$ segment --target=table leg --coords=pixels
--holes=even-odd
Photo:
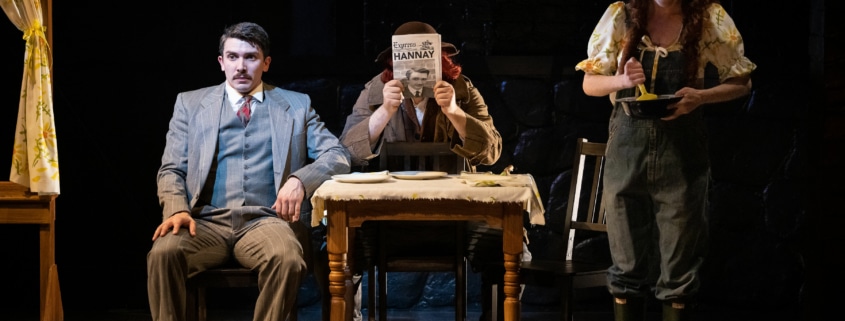
[[[506,204],[503,217],[503,244],[505,273],[504,278],[504,286],[503,290],[505,297],[503,311],[504,321],[515,321],[520,320],[521,308],[521,304],[519,296],[521,291],[519,274],[520,264],[519,260],[522,252],[522,239],[523,233],[522,218],[523,212],[522,207],[518,204]]]
[[[37,224],[39,229],[39,293],[40,321],[63,321],[63,310],[58,279],[58,273],[55,261],[55,200],[57,195],[40,196],[30,192],[26,186],[6,181],[0,181],[0,224]]]
[[[39,226],[40,250],[39,266],[40,276],[40,311],[44,312],[46,307],[48,282],[49,278],[49,269],[54,264],[52,231],[49,224],[44,224]]]
[[[346,321],[347,315],[352,316],[347,313],[348,306],[347,301],[348,295],[352,290],[352,276],[347,264],[346,260],[348,249],[348,230],[345,209],[328,201],[326,207],[328,215],[327,248],[329,259],[329,290],[331,294],[331,321]],[[337,212],[337,216],[332,214]]]
[[[52,222],[48,224],[41,224],[39,228],[40,248],[40,301],[41,321],[63,321],[63,307],[59,288],[57,268],[55,262],[55,234]]]

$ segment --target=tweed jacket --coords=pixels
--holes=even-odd
[[[502,151],[502,138],[493,124],[493,120],[481,95],[468,78],[462,75],[452,83],[455,90],[456,104],[467,113],[466,137],[462,140],[448,118],[441,112],[435,103],[433,108],[437,108],[436,124],[433,142],[450,142],[453,152],[467,159],[471,166],[482,165],[491,165],[497,161]],[[401,106],[388,122],[378,143],[372,147],[369,142],[369,121],[372,114],[383,102],[383,91],[384,84],[380,79],[380,75],[376,75],[366,84],[347,119],[341,138],[342,143],[350,151],[353,166],[367,166],[369,161],[378,156],[381,142],[414,141],[414,137],[408,137],[403,118],[407,116]],[[406,98],[406,104],[411,102]]]

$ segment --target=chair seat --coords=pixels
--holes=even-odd
[[[232,264],[225,266],[206,270],[188,279],[187,284],[187,319],[190,321],[206,321],[207,315],[205,288],[236,288],[257,287],[258,283],[257,273],[249,269]]]
[[[433,272],[453,270],[456,266],[456,260],[454,256],[450,256],[446,257],[393,257],[388,261],[386,262],[387,270],[395,272],[400,272],[404,271],[411,272]]]
[[[227,267],[223,268],[216,268],[207,270],[188,280],[190,282],[203,287],[248,287],[257,286],[258,282],[256,273],[246,268],[240,267]]]
[[[538,273],[547,272],[552,275],[557,276],[576,276],[590,274],[605,274],[606,270],[612,264],[596,262],[576,261],[542,260],[533,260],[531,261],[525,261],[521,263],[521,270],[530,270],[534,273]]]
[[[571,283],[571,288],[583,288],[604,286],[607,281],[606,269],[610,267],[610,263],[602,263],[579,261],[567,261],[535,260],[536,261],[522,262],[520,275],[522,283],[527,284],[555,284],[562,279],[566,280]]]

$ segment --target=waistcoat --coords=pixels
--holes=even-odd
[[[272,157],[272,144],[270,132],[270,123],[269,113],[266,106],[255,106],[249,123],[245,128],[227,100],[224,99],[219,129],[217,147],[217,155],[212,165],[206,186],[213,185],[213,190],[204,189],[200,199],[207,200],[207,203],[217,208],[238,208],[244,206],[261,206],[268,207],[272,206],[276,198],[276,188],[274,184]]]

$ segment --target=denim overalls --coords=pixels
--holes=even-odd
[[[707,223],[705,215],[709,174],[709,165],[705,125],[700,107],[691,113],[670,121],[655,119],[637,119],[627,116],[618,102],[611,113],[607,146],[603,201],[607,212],[607,225],[613,264],[608,273],[608,286],[610,293],[616,297],[647,297],[652,289],[659,300],[683,299],[698,292],[700,283],[698,272],[706,252]],[[673,94],[685,85],[684,57],[681,51],[664,52],[666,57],[659,57],[654,86],[652,86],[652,67],[655,63],[654,57],[657,53],[653,50],[644,50],[640,58],[646,74],[646,86],[654,94]],[[617,92],[617,98],[633,96],[633,88]]]

